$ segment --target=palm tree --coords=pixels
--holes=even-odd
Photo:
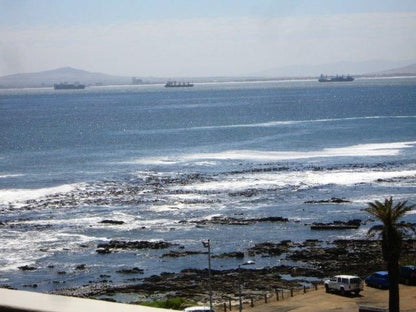
[[[389,199],[385,199],[384,203],[378,201],[370,202],[365,210],[372,215],[379,219],[382,223],[382,225],[376,225],[369,229],[369,234],[375,231],[377,232],[381,232],[382,240],[382,254],[387,266],[389,277],[389,312],[399,312],[399,261],[401,249],[403,233],[403,229],[408,227],[406,223],[398,223],[398,220],[414,207],[415,205],[408,206],[406,201],[393,205],[393,199],[391,196]]]

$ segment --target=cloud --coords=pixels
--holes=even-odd
[[[274,67],[298,64],[318,64],[342,61],[360,61],[384,58],[394,60],[411,59],[416,57],[416,38],[413,33],[416,28],[416,13],[382,13],[274,18],[218,18],[174,19],[134,22],[121,24],[60,27],[14,28],[10,27],[1,29],[2,41],[0,56],[0,75],[9,73],[15,67],[21,67],[10,64],[10,51],[16,51],[27,72],[69,65],[86,69],[117,74],[173,76],[182,75],[239,75]]]

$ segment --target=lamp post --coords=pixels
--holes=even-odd
[[[242,286],[241,279],[241,272],[240,265],[238,265],[238,282],[239,298],[239,312],[243,311],[242,310],[242,295],[241,290]]]
[[[208,280],[209,288],[209,296],[210,310],[213,311],[212,308],[212,293],[211,276],[211,255],[210,240],[208,239],[207,241],[203,241],[202,243],[205,248],[208,248],[208,266],[209,282]]]

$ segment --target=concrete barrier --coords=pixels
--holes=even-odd
[[[82,311],[91,312],[156,312],[173,311],[171,310],[154,308],[137,305],[116,303],[99,300],[87,299],[46,294],[24,291],[4,289],[0,289],[0,311],[5,312],[78,312]]]

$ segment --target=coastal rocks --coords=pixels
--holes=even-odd
[[[125,250],[148,249],[163,249],[171,247],[173,244],[167,242],[161,241],[154,242],[148,241],[127,241],[111,240],[111,242],[98,244],[96,252],[100,254],[107,254],[112,252],[112,250],[118,249]]]
[[[311,229],[314,230],[333,230],[354,229],[358,229],[361,224],[361,220],[359,219],[354,219],[346,222],[344,221],[334,221],[330,223],[314,223],[311,225]]]
[[[351,201],[339,198],[333,197],[331,199],[325,200],[311,200],[303,202],[306,204],[312,204],[329,203],[350,203]]]
[[[86,264],[79,264],[81,265],[77,265],[75,268],[75,270],[85,270],[86,268]]]
[[[143,274],[144,272],[144,270],[136,267],[129,269],[123,269],[116,271],[117,273],[124,274]]]
[[[33,271],[37,269],[37,268],[32,266],[26,265],[22,266],[19,266],[18,269],[24,271]]]
[[[319,269],[323,273],[328,276],[342,273],[347,274],[353,274],[365,277],[369,272],[382,269],[384,266],[381,253],[381,245],[380,241],[357,240],[336,240],[332,246],[325,247],[321,245],[310,246],[302,249],[291,252],[286,259],[307,263],[313,267]]]
[[[115,225],[121,225],[125,223],[124,221],[112,220],[105,219],[107,220],[103,220],[98,223],[104,224]]]
[[[212,289],[214,290],[214,299],[223,302],[225,298],[235,298],[238,293],[238,286],[240,281],[244,290],[243,295],[250,299],[260,293],[263,297],[265,292],[274,293],[275,289],[296,287],[312,281],[317,282],[328,276],[339,274],[353,274],[363,277],[367,276],[370,272],[385,269],[385,264],[382,259],[381,250],[381,242],[377,240],[338,240],[330,242],[311,239],[303,242],[294,242],[287,240],[278,243],[268,242],[257,244],[251,248],[255,255],[271,255],[283,252],[282,259],[293,261],[293,265],[283,265],[271,267],[255,268],[246,266],[227,270],[211,270]],[[117,293],[140,293],[151,296],[156,293],[160,296],[179,296],[196,301],[208,301],[208,295],[207,286],[210,272],[206,269],[185,269],[180,272],[174,273],[165,272],[142,279],[129,279],[130,285],[119,286],[108,283],[93,283],[86,287],[80,287],[76,289],[64,289],[54,290],[55,293],[75,296],[88,297]],[[415,240],[404,240],[402,251],[402,257],[414,257],[414,248]],[[141,274],[141,268],[131,268],[131,274]],[[127,267],[125,273],[120,270],[119,274],[130,274]],[[238,252],[232,252],[227,255],[242,255]]]
[[[190,221],[188,222],[193,223],[200,225],[248,225],[256,223],[265,222],[288,222],[287,218],[277,216],[277,217],[253,218],[243,219],[245,218],[238,218],[222,216],[215,216],[210,219],[200,220],[194,221]],[[182,222],[180,223],[185,223],[189,221],[180,221]]]
[[[244,253],[242,252],[230,252],[228,253],[224,253],[219,255],[215,255],[211,258],[235,258],[240,259],[244,258]]]
[[[167,253],[166,253],[161,256],[162,258],[167,257],[175,258],[188,256],[191,255],[201,254],[205,254],[208,252],[202,251],[181,251],[183,252],[177,251],[171,251]]]
[[[291,241],[283,241],[279,243],[266,242],[258,244],[256,244],[252,247],[248,249],[248,254],[251,256],[259,255],[266,256],[276,256],[280,255],[288,250],[291,245]]]

